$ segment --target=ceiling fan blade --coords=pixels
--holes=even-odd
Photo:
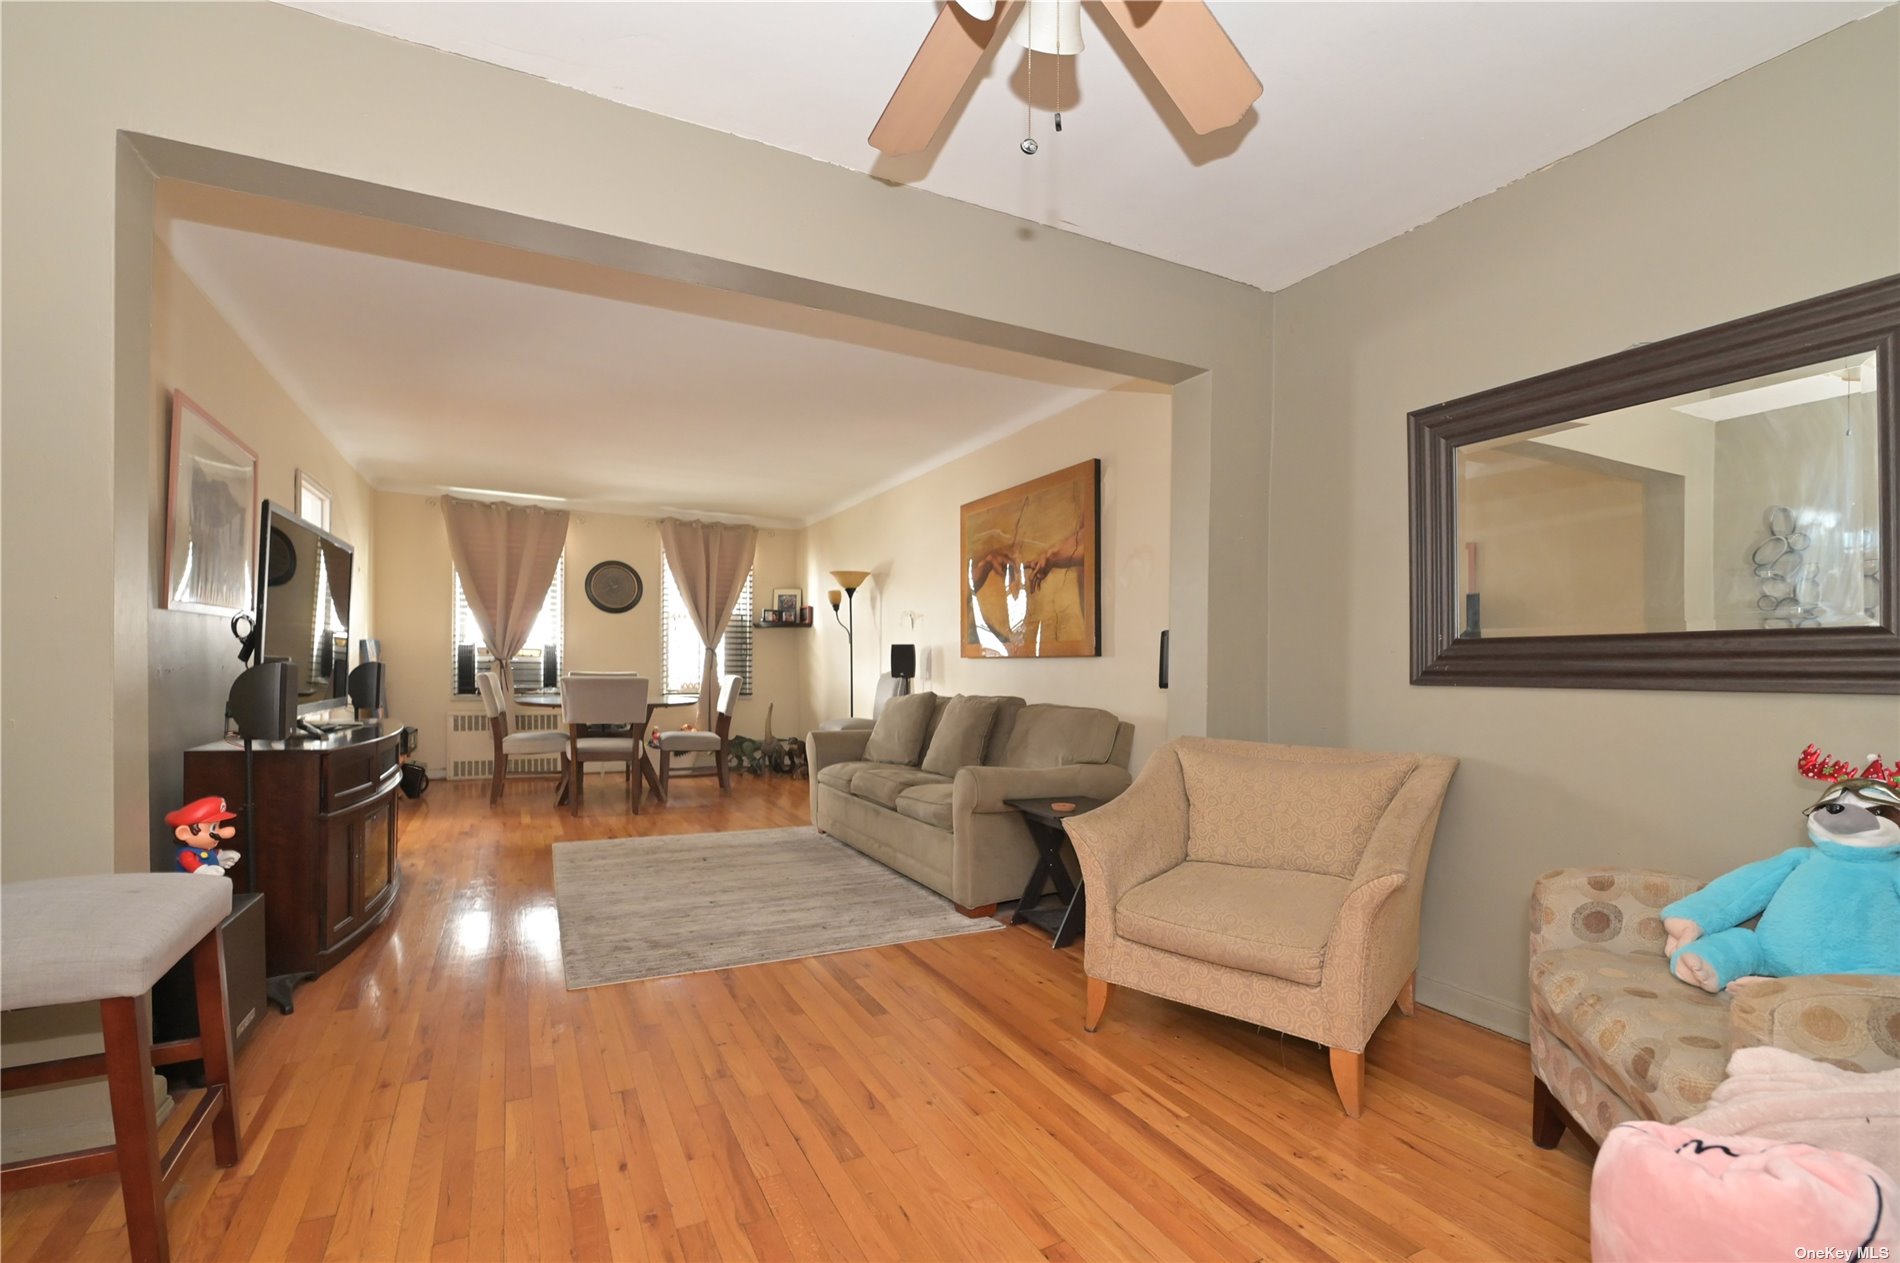
[[[1101,5],[1128,38],[1194,132],[1203,135],[1237,123],[1262,92],[1262,86],[1203,0],[1101,0]]]
[[[978,20],[958,3],[945,3],[870,135],[869,143],[889,156],[919,152],[929,144],[997,31],[998,15],[993,9],[988,20]]]

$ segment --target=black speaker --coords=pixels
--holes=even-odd
[[[548,645],[543,648],[541,684],[544,689],[559,689],[560,679],[559,650],[554,646]]]
[[[288,658],[270,658],[241,672],[228,693],[226,719],[236,723],[240,737],[257,740],[280,741],[288,737],[296,725],[296,694],[293,669]]]
[[[373,715],[380,715],[386,708],[385,678],[386,674],[385,664],[379,661],[367,661],[361,663],[348,673],[348,695],[353,712],[369,712]]]
[[[916,647],[912,644],[892,644],[891,649],[891,661],[890,672],[893,677],[906,680],[914,678],[916,674]]]
[[[473,695],[477,693],[476,676],[475,647],[471,644],[457,645],[456,670],[456,692],[461,695]]]
[[[1160,634],[1158,681],[1158,688],[1165,690],[1169,688],[1169,630],[1164,629]]]

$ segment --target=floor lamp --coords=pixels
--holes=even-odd
[[[854,597],[856,592],[869,578],[869,572],[850,570],[835,570],[829,573],[840,583],[842,590],[834,589],[829,591],[828,598],[835,617],[847,633],[848,679],[848,703],[850,716],[855,719]],[[839,616],[841,600],[845,606],[845,615]]]

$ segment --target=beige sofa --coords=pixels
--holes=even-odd
[[[1027,703],[1006,696],[1000,701],[979,765],[964,766],[948,777],[909,765],[866,761],[872,730],[816,731],[807,734],[812,821],[816,827],[943,895],[969,915],[988,914],[997,902],[1019,898],[1038,855],[1021,814],[1003,805],[1005,799],[1073,795],[1110,799],[1128,787],[1133,728],[1107,710]],[[951,698],[938,696],[931,734]]]

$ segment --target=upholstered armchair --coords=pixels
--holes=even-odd
[[[1373,1031],[1394,1005],[1411,1014],[1422,884],[1437,822],[1456,759],[1180,737],[1153,755],[1126,794],[1066,823],[1087,884],[1086,1030],[1097,1029],[1113,986],[1122,986],[1267,1026],[1328,1046],[1336,1091],[1348,1116],[1359,1117],[1363,1106],[1364,1050]]]
[[[1725,1076],[1731,1052],[1739,1047],[1775,1046],[1852,1070],[1871,1072],[1900,1067],[1900,977],[1877,975],[1816,975],[1745,983],[1713,995],[1670,975],[1660,909],[1704,885],[1697,879],[1649,870],[1605,867],[1563,869],[1544,874],[1535,884],[1530,903],[1531,1050],[1533,1069],[1533,1139],[1540,1147],[1554,1147],[1569,1127],[1599,1142],[1620,1122],[1643,1119],[1675,1124],[1701,1111]]]

